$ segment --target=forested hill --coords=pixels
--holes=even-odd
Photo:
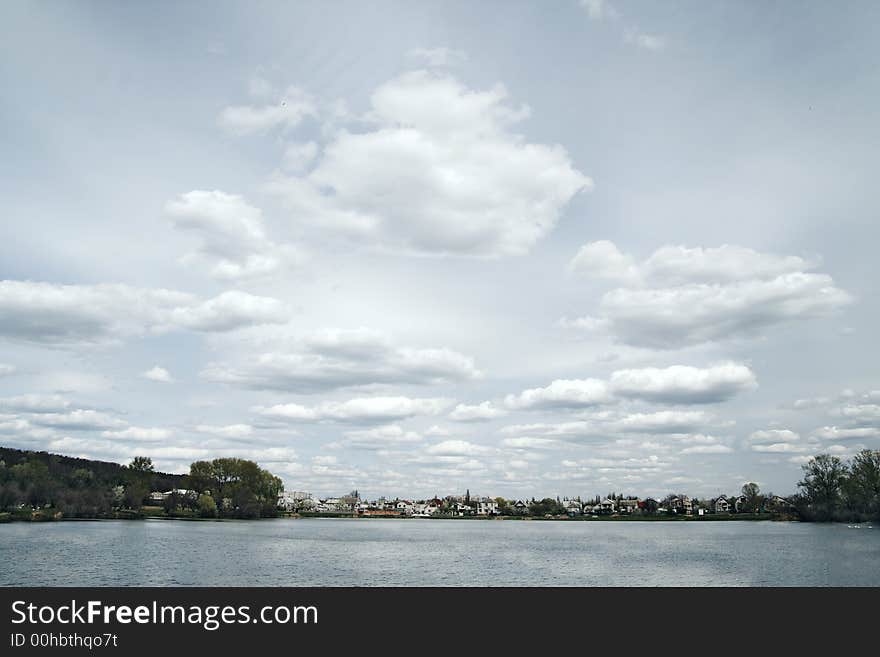
[[[39,451],[22,450],[0,446],[0,459],[10,471],[15,465],[36,462],[44,464],[48,470],[49,480],[57,483],[81,480],[84,472],[92,472],[87,485],[104,488],[125,484],[130,477],[129,469],[117,463],[66,456]],[[155,472],[151,474],[150,489],[166,491],[176,488],[184,488],[184,475]]]

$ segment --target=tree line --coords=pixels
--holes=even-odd
[[[33,512],[61,514],[65,517],[97,518],[139,516],[145,505],[157,503],[149,497],[154,490],[167,493],[160,503],[168,515],[196,515],[204,517],[256,518],[277,515],[277,496],[284,490],[282,481],[253,462],[244,459],[228,458],[193,462],[187,475],[168,474],[156,471],[149,456],[137,456],[127,465],[0,447],[0,513],[10,513],[17,517],[30,517]]]

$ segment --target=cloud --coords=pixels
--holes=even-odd
[[[560,379],[543,388],[528,389],[517,395],[508,395],[505,399],[505,404],[508,408],[515,409],[544,408],[572,408],[593,406],[609,402],[610,396],[607,385],[604,381],[597,379],[564,380]]]
[[[614,19],[618,18],[619,14],[615,8],[606,0],[580,0],[580,4],[584,9],[591,20],[602,20],[606,18]]]
[[[312,422],[329,420],[339,422],[364,423],[383,423],[423,415],[438,415],[452,403],[448,399],[434,398],[411,398],[398,396],[388,397],[355,398],[344,402],[324,402],[316,406],[309,407],[293,403],[276,405],[269,407],[256,407],[254,411],[263,416],[279,420],[299,422]]]
[[[398,425],[386,425],[364,430],[345,432],[345,438],[341,442],[343,446],[357,449],[372,450],[386,449],[400,446],[417,444],[421,442],[421,437],[417,432],[405,430]]]
[[[29,413],[59,413],[64,412],[70,408],[71,404],[69,401],[60,396],[56,395],[27,394],[10,397],[0,398],[0,409],[9,411]]]
[[[460,422],[476,422],[487,421],[502,417],[507,414],[505,410],[494,407],[489,401],[485,401],[477,405],[458,404],[449,416],[452,420]]]
[[[199,239],[199,245],[196,251],[184,257],[183,262],[205,262],[209,264],[211,276],[221,280],[235,280],[272,274],[287,266],[299,263],[303,258],[301,252],[289,245],[279,246],[267,238],[260,210],[248,204],[242,197],[218,191],[193,190],[180,196],[166,204],[165,211],[172,221],[175,228],[191,233]]]
[[[84,431],[90,431],[125,427],[127,423],[102,412],[89,409],[77,409],[64,413],[43,413],[33,415],[30,421],[35,424],[56,429]]]
[[[692,433],[713,422],[713,416],[702,411],[663,410],[647,413],[636,413],[628,414],[611,422],[609,427],[615,431],[625,433],[662,434],[681,434]]]
[[[758,385],[754,374],[747,366],[733,363],[725,363],[707,368],[700,368],[678,365],[665,368],[649,368],[620,370],[613,373],[610,380],[611,388],[615,394],[624,397],[664,403],[687,404],[715,403],[727,400],[741,392],[754,390]]]
[[[206,379],[252,389],[311,393],[341,388],[364,386],[374,384],[433,384],[469,380],[482,376],[472,358],[446,348],[417,348],[405,346],[393,346],[384,334],[363,328],[351,330],[330,329],[306,337],[289,350],[250,355],[240,364],[218,363],[209,365],[201,374]]]
[[[564,445],[560,441],[546,438],[524,437],[516,437],[512,438],[506,438],[501,441],[502,446],[515,449],[525,449],[529,450],[536,449],[549,449],[558,448]]]
[[[446,47],[438,47],[434,48],[416,48],[409,51],[406,55],[410,58],[422,61],[428,65],[434,67],[443,67],[456,66],[465,63],[468,58],[466,53],[460,50],[451,49]]]
[[[584,244],[569,264],[569,271],[576,273],[594,277],[628,283],[638,284],[641,280],[641,274],[633,257],[622,253],[614,243],[605,240]]]
[[[640,48],[652,51],[661,51],[665,49],[667,44],[667,39],[663,36],[656,34],[652,34],[644,32],[638,28],[634,27],[624,30],[624,42],[635,45]]]
[[[727,245],[713,249],[675,247],[669,246],[659,249],[643,263],[633,264],[609,242],[584,245],[572,265],[601,277],[617,279],[628,286],[607,291],[600,300],[598,317],[565,320],[565,325],[607,329],[619,340],[630,345],[666,349],[753,335],[775,325],[796,320],[829,316],[851,302],[851,295],[836,287],[831,276],[803,271],[816,265],[799,257],[764,254],[746,248]]]
[[[0,377],[4,377],[9,376],[13,374],[17,371],[16,367],[12,365],[0,363]]]
[[[211,425],[198,425],[194,427],[195,431],[220,437],[236,439],[249,437],[253,435],[254,430],[252,426],[245,424],[234,424],[221,426]]]
[[[485,454],[491,450],[487,447],[462,440],[446,440],[428,447],[424,450],[426,454],[441,456],[473,456]]]
[[[839,440],[869,438],[873,438],[880,437],[880,428],[871,427],[849,428],[840,428],[836,426],[826,426],[815,430],[812,434],[815,437],[824,440]]]
[[[302,143],[292,143],[287,145],[284,152],[282,163],[282,168],[286,171],[293,173],[301,173],[306,170],[316,157],[318,153],[318,146],[314,141]]]
[[[681,450],[681,454],[728,454],[733,452],[734,450],[727,446],[719,444],[715,444],[713,445],[695,445]]]
[[[221,332],[248,326],[286,322],[289,314],[279,301],[238,291],[227,291],[214,298],[202,301],[190,294],[164,289],[137,288],[121,284],[77,285],[61,285],[37,282],[0,280],[0,313],[5,319],[0,325],[0,336],[10,340],[58,346],[70,346],[106,343],[126,337],[163,333],[174,330]]]
[[[813,448],[795,444],[791,442],[778,442],[780,443],[760,444],[754,444],[750,446],[750,450],[761,453],[776,453],[780,454],[789,453],[802,453],[812,451]]]
[[[511,107],[506,89],[501,84],[486,90],[471,90],[450,76],[415,70],[385,83],[372,92],[366,130],[335,132],[308,176],[278,177],[268,184],[269,191],[279,195],[299,222],[339,232],[366,244],[407,253],[495,256],[524,254],[555,226],[564,207],[575,194],[592,186],[592,181],[574,168],[562,146],[530,143],[510,129],[529,114],[527,107]]]
[[[154,428],[129,427],[125,429],[113,431],[104,431],[101,435],[107,438],[126,439],[142,441],[160,441],[168,439],[173,435],[169,429]]]
[[[218,118],[218,126],[235,135],[264,134],[274,129],[285,131],[298,126],[305,118],[317,116],[317,104],[308,93],[295,87],[290,87],[276,102],[259,106],[251,105],[230,106],[223,109]]]
[[[771,429],[767,430],[759,430],[750,434],[749,439],[750,443],[793,443],[800,440],[800,436],[798,433],[788,429]]]
[[[142,373],[142,377],[152,381],[164,383],[171,383],[175,381],[168,370],[157,365],[150,369]]]

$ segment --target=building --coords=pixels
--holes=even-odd
[[[624,498],[617,501],[619,512],[622,513],[630,514],[639,510],[640,506],[640,500],[637,498]]]
[[[565,512],[570,516],[580,515],[583,509],[582,505],[579,501],[575,500],[565,500],[563,503],[563,507],[565,508]]]
[[[487,498],[487,499],[476,502],[476,510],[475,508],[476,515],[486,516],[487,515],[498,515],[499,507],[497,501]]]
[[[529,513],[529,509],[528,505],[525,501],[521,500],[517,500],[512,506],[512,508],[514,515],[526,515]]]
[[[615,513],[616,509],[616,505],[614,500],[607,498],[603,500],[599,504],[600,513],[607,515]]]
[[[725,514],[730,512],[730,503],[725,495],[721,495],[721,496],[715,499],[712,506],[715,513],[721,514]]]

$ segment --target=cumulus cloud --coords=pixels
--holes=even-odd
[[[837,440],[858,439],[873,438],[880,437],[880,428],[870,427],[846,428],[834,426],[825,426],[814,431],[811,435],[823,440]]]
[[[485,454],[491,450],[487,447],[467,441],[454,439],[445,441],[429,446],[424,450],[427,454],[441,456],[473,456]]]
[[[611,388],[615,394],[625,397],[665,403],[685,404],[714,403],[724,401],[741,392],[755,389],[757,385],[755,375],[747,366],[733,363],[725,363],[706,368],[701,368],[679,365],[663,368],[649,368],[620,370],[613,373],[610,380]]]
[[[796,432],[789,429],[770,429],[766,430],[759,430],[750,434],[749,439],[751,443],[761,444],[768,443],[793,443],[800,440],[800,435]]]
[[[56,429],[83,431],[90,431],[125,427],[128,424],[124,421],[102,412],[89,409],[76,409],[65,413],[43,413],[33,415],[30,421],[35,424]]]
[[[566,326],[606,328],[622,342],[636,346],[667,349],[757,334],[769,327],[794,320],[828,316],[851,302],[851,295],[836,287],[830,275],[806,272],[817,264],[798,257],[759,253],[751,249],[727,245],[712,249],[669,246],[659,249],[642,263],[633,264],[632,259],[620,253],[612,243],[601,242],[584,245],[571,266],[599,277],[615,279],[626,286],[607,291],[600,300],[598,316],[565,321]]]
[[[104,431],[101,435],[108,438],[122,439],[142,441],[162,441],[172,437],[172,433],[169,429],[156,428],[129,427],[125,429],[112,431]]]
[[[592,186],[591,180],[574,168],[562,146],[530,143],[510,128],[528,115],[528,108],[511,106],[506,89],[501,84],[487,90],[472,90],[449,76],[414,70],[383,84],[373,92],[366,121],[371,129],[354,132],[339,129],[326,144],[313,169],[306,176],[276,177],[267,188],[280,196],[297,219],[325,230],[331,229],[383,248],[412,253],[498,256],[524,254],[555,226],[564,207],[575,194]]]
[[[405,430],[398,425],[385,425],[364,430],[350,431],[344,433],[345,437],[341,442],[342,446],[366,450],[378,450],[421,443],[422,438],[417,432]]]
[[[305,118],[315,116],[318,110],[315,100],[306,92],[296,87],[290,87],[277,101],[262,105],[245,105],[231,106],[224,108],[218,118],[218,126],[235,135],[264,134],[274,129],[285,131],[297,127]],[[261,90],[267,93],[271,92],[271,87],[261,85]]]
[[[354,398],[344,402],[324,402],[315,406],[306,406],[294,403],[282,404],[266,407],[256,407],[254,411],[263,416],[284,421],[302,422],[329,421],[359,423],[385,423],[422,415],[437,415],[445,410],[451,404],[450,400],[439,398],[411,398],[399,396],[389,397]]]
[[[418,348],[406,346],[394,346],[384,334],[361,328],[352,330],[333,329],[318,332],[304,338],[290,350],[265,352],[257,355],[250,355],[240,364],[216,363],[208,366],[201,375],[209,380],[253,389],[311,393],[341,388],[364,386],[374,384],[431,384],[462,381],[477,378],[481,375],[472,358],[446,348]]]
[[[172,383],[174,380],[169,371],[166,369],[157,365],[150,369],[142,373],[142,377],[152,381],[164,383]]]
[[[194,428],[196,432],[227,438],[238,439],[252,436],[254,432],[254,428],[247,424],[242,423],[229,425],[196,425]]]
[[[165,210],[176,228],[194,234],[199,241],[198,249],[184,257],[183,262],[204,262],[209,264],[211,276],[223,280],[234,280],[272,274],[286,266],[298,263],[302,260],[301,252],[289,245],[280,246],[269,240],[266,234],[261,210],[250,205],[240,196],[218,191],[193,190],[180,196],[166,204]]]
[[[719,454],[728,454],[733,452],[734,450],[726,445],[718,444],[713,444],[709,445],[694,445],[681,450],[681,454],[702,454],[706,455]]]
[[[488,421],[507,415],[506,410],[494,407],[488,400],[476,405],[458,404],[450,414],[450,419],[460,422],[475,422]]]
[[[26,394],[9,397],[0,398],[0,410],[28,413],[61,413],[67,411],[71,406],[71,402],[64,398],[58,395]]]
[[[11,340],[59,346],[97,344],[128,337],[182,330],[221,332],[254,325],[280,323],[288,321],[288,314],[282,303],[272,298],[255,296],[241,291],[227,291],[214,298],[202,301],[193,295],[172,290],[137,288],[121,284],[77,285],[61,285],[37,282],[0,280],[0,313],[5,319],[0,325],[0,336]]]
[[[607,385],[603,380],[592,379],[555,380],[546,387],[540,388],[527,389],[518,395],[508,395],[505,399],[505,404],[508,408],[515,409],[544,408],[571,408],[595,406],[610,401],[610,396]]]

